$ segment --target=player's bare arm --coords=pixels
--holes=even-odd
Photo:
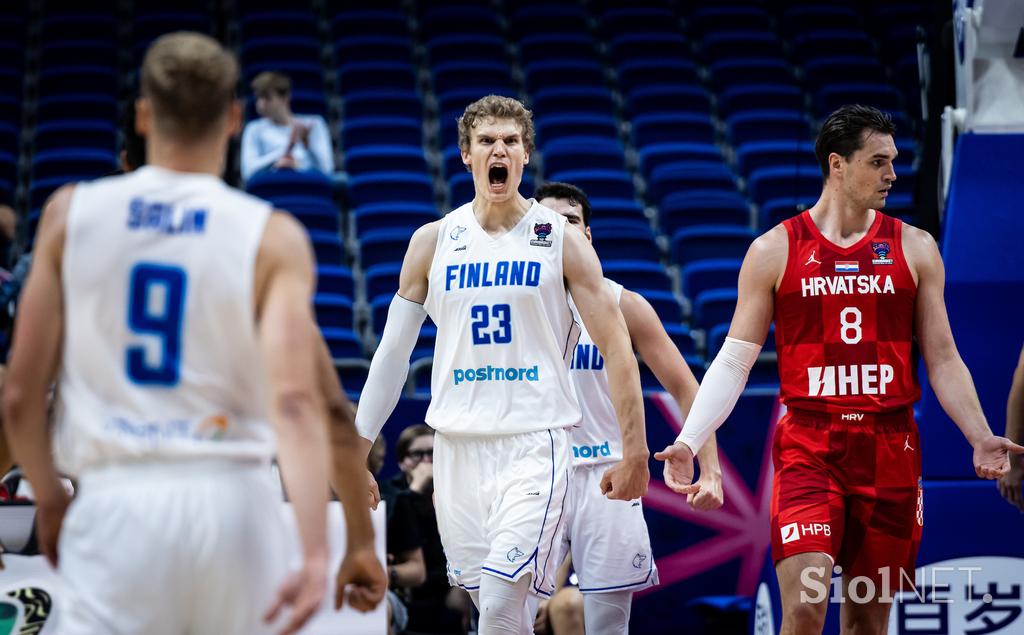
[[[360,454],[364,465],[374,440],[398,402],[409,368],[409,359],[426,315],[422,306],[427,297],[429,272],[442,221],[435,221],[420,227],[412,236],[401,268],[398,292],[389,309],[387,321],[377,349],[374,354],[356,415],[356,423],[360,438]],[[380,493],[371,491],[371,506],[375,507]],[[376,484],[371,475],[371,487],[375,488]]]
[[[927,232],[905,225],[903,232],[904,251],[912,272],[918,283],[918,291],[915,310],[915,330],[931,384],[944,410],[957,425],[974,449],[974,467],[979,478],[993,479],[1001,477],[1009,471],[1011,454],[1024,454],[1024,448],[992,433],[981,407],[972,378],[958,351],[952,335],[944,301],[944,267],[935,241]]]
[[[354,406],[345,393],[336,373],[329,349],[321,336],[317,334],[320,385],[326,402],[328,418],[328,432],[331,450],[331,483],[342,505],[345,517],[347,542],[344,558],[339,568],[336,581],[335,608],[340,609],[344,601],[347,586],[351,585],[349,600],[351,607],[361,611],[370,611],[383,599],[387,583],[386,573],[374,550],[374,532],[369,512],[363,501],[368,487],[367,474],[361,454],[362,445],[354,424]]]
[[[58,560],[57,543],[64,514],[70,499],[60,482],[53,458],[50,432],[47,415],[47,394],[60,363],[63,317],[61,272],[67,215],[74,186],[65,186],[52,195],[44,208],[38,230],[33,264],[22,293],[16,320],[7,376],[3,388],[4,429],[14,457],[32,486],[37,505],[37,532],[41,551],[56,566]]]
[[[655,454],[656,459],[665,461],[664,478],[667,485],[676,492],[689,495],[697,491],[692,483],[693,471],[693,449],[683,439],[692,433],[698,438],[708,435],[720,426],[731,412],[745,384],[750,369],[767,335],[774,312],[774,292],[784,273],[788,254],[788,238],[784,227],[780,225],[754,240],[745,257],[739,275],[737,305],[726,342],[706,374],[680,436],[674,444]]]
[[[257,256],[256,275],[256,305],[258,336],[268,372],[270,391],[270,419],[278,440],[278,461],[294,510],[303,552],[303,562],[300,570],[286,580],[264,619],[273,621],[285,606],[292,607],[283,633],[298,630],[318,609],[325,593],[327,561],[326,516],[328,470],[326,412],[318,374],[317,328],[311,306],[314,283],[314,261],[306,232],[296,221],[286,214],[274,213],[268,220]]]
[[[602,488],[609,498],[627,500],[635,499],[646,493],[649,477],[647,462],[649,455],[645,434],[643,405],[638,368],[624,320],[610,288],[604,281],[600,264],[592,246],[580,232],[564,231],[563,270],[572,296],[585,326],[605,358],[611,398],[615,408],[623,439],[623,460],[608,470],[602,480]]]
[[[685,418],[691,407],[699,386],[697,381],[685,360],[665,330],[656,312],[646,299],[632,291],[624,290],[619,303],[633,346],[667,392],[673,396]],[[721,507],[724,501],[716,438],[714,433],[696,456],[701,466],[700,491],[688,497],[688,501],[695,509],[712,510]]]
[[[1024,443],[1024,349],[1023,347],[1013,379],[1007,405],[1006,437],[1012,441],[1019,444]],[[1024,457],[1011,457],[1011,466],[1007,474],[1000,478],[998,485],[1002,496],[1013,505],[1024,512],[1024,495],[1022,495],[1022,481],[1024,481]]]

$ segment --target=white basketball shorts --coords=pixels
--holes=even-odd
[[[554,575],[558,567],[557,552],[561,539],[563,506],[567,490],[570,466],[569,435],[563,428],[503,436],[453,436],[436,433],[434,455],[435,500],[439,531],[448,561],[449,581],[454,586],[476,591],[483,572],[513,582],[527,574],[532,574],[531,590],[536,595],[547,598],[554,589]]]
[[[260,621],[289,570],[280,494],[266,464],[204,459],[193,461],[111,466],[85,473],[80,479],[78,492],[64,520],[59,543],[59,573],[65,585],[60,624],[62,635],[108,634],[112,635],[257,634],[274,632]]]
[[[658,584],[658,575],[650,545],[650,539],[640,499],[626,501],[609,499],[601,492],[600,485],[604,472],[612,467],[612,463],[575,466],[565,513],[566,526],[559,555],[559,563],[571,551],[573,566],[579,581],[579,590],[584,593],[594,593],[642,589]]]

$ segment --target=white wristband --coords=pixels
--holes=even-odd
[[[390,304],[386,324],[378,347],[373,356],[368,376],[361,394],[356,414],[356,427],[361,437],[373,442],[396,406],[408,374],[410,358],[427,314],[422,305],[408,300],[396,294]]]
[[[759,345],[727,337],[720,351],[706,372],[682,430],[676,440],[685,443],[696,455],[708,439],[724,422],[734,407],[747,381],[750,370],[757,359],[762,347]]]

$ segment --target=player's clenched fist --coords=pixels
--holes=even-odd
[[[647,491],[650,477],[646,455],[641,458],[625,459],[615,464],[604,473],[601,482],[601,490],[609,499],[620,500],[631,500],[642,497]]]
[[[371,545],[369,548],[348,550],[338,572],[335,599],[335,609],[339,611],[344,602],[347,585],[349,604],[355,609],[362,612],[373,611],[383,598],[387,587],[387,576],[383,566],[377,557]]]
[[[681,442],[677,442],[667,447],[662,451],[654,454],[654,458],[665,462],[664,473],[664,481],[669,488],[680,494],[694,494],[700,490],[700,483],[692,483],[694,470],[693,461],[693,454],[689,446]]]

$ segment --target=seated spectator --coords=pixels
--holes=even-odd
[[[289,78],[283,74],[272,72],[264,72],[256,76],[251,85],[256,99],[256,111],[261,117],[246,124],[242,135],[240,165],[242,180],[247,181],[258,172],[269,169],[316,170],[330,176],[334,170],[333,152],[327,124],[320,115],[297,115],[292,113],[290,104],[291,86]]]
[[[460,634],[465,633],[472,604],[468,594],[461,589],[450,587],[447,575],[447,563],[439,535],[433,499],[433,457],[434,431],[427,425],[420,424],[410,426],[403,430],[396,443],[395,450],[400,472],[393,478],[380,484],[381,494],[383,500],[405,493],[413,499],[418,529],[422,538],[423,551],[426,568],[426,582],[412,591],[408,604],[409,616],[408,633],[427,634]]]
[[[386,534],[387,567],[389,583],[388,595],[389,635],[397,635],[404,633],[409,619],[407,607],[410,590],[423,584],[426,577],[421,537],[411,495],[403,492],[395,492],[393,496],[385,500],[387,513]],[[378,437],[367,459],[367,467],[373,474],[380,474],[386,447],[383,437]]]

